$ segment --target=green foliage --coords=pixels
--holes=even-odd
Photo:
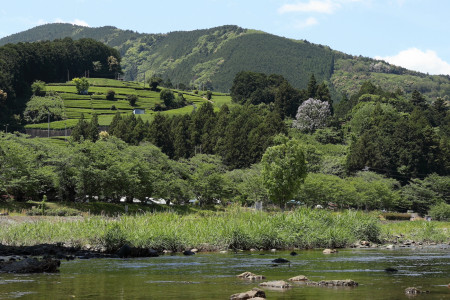
[[[158,85],[160,85],[162,83],[163,79],[159,77],[152,76],[148,81],[150,88],[153,91],[157,91]]]
[[[207,100],[211,100],[212,98],[212,92],[208,90],[206,94],[206,96]]]
[[[450,219],[450,204],[448,204],[446,203],[442,202],[440,203],[430,207],[429,213],[434,220],[443,221],[449,221]]]
[[[348,167],[350,171],[361,170],[367,166],[378,172],[386,174],[390,176],[400,176],[407,178],[425,176],[434,172],[440,174],[444,174],[448,173],[447,153],[448,149],[448,145],[436,133],[429,125],[427,121],[423,116],[421,111],[416,110],[410,115],[403,115],[388,107],[383,111],[381,104],[377,104],[371,113],[369,118],[365,122],[361,119],[362,135],[351,144],[350,151],[348,158]]]
[[[402,191],[402,195],[406,203],[405,204],[411,209],[422,214],[426,214],[430,207],[442,202],[449,204],[450,202],[450,176],[439,176],[435,174],[431,174],[431,175],[422,180],[418,179],[413,179],[410,184],[403,187]]]
[[[31,90],[33,94],[33,95],[38,96],[45,96],[46,90],[45,82],[44,82],[40,80],[35,80],[31,86]]]
[[[296,140],[291,140],[280,145],[269,147],[264,154],[261,161],[262,167],[262,173],[264,184],[268,191],[270,199],[274,202],[279,203],[281,207],[284,207],[286,202],[292,198],[299,189],[307,174],[304,151]]]
[[[138,99],[138,96],[137,96],[133,94],[129,95],[127,95],[127,101],[129,102],[130,106],[135,106]]]
[[[160,100],[162,100],[167,108],[170,108],[174,106],[175,101],[175,97],[172,91],[168,89],[163,89],[160,93]]]
[[[338,144],[342,143],[344,139],[343,135],[343,131],[333,127],[327,127],[325,128],[321,128],[316,130],[314,134],[315,139],[319,142],[323,144]]]
[[[113,90],[108,90],[106,94],[106,99],[109,100],[115,100],[115,91]]]
[[[219,158],[215,156],[202,154],[198,154],[183,163],[188,167],[188,172],[190,175],[190,183],[191,183],[193,192],[202,205],[214,204],[217,201],[222,199],[225,194],[225,180],[223,174],[225,171],[225,167]]]
[[[295,198],[310,206],[321,205],[326,208],[330,202],[340,207],[345,208],[372,209],[390,209],[400,200],[400,196],[397,190],[399,184],[394,180],[384,178],[376,173],[368,172],[361,172],[357,176],[343,179],[337,176],[321,174],[308,174],[303,185]]]
[[[38,123],[47,121],[49,116],[51,121],[59,120],[64,117],[64,105],[63,101],[59,95],[55,94],[43,97],[39,96],[32,96],[28,102],[26,108],[24,112],[24,117],[25,121],[33,123]]]
[[[87,95],[90,84],[87,78],[83,77],[81,78],[75,78],[71,81],[75,84],[78,94],[80,94]]]

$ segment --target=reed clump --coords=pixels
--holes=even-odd
[[[180,251],[189,248],[197,248],[201,250],[246,249],[255,248],[259,249],[322,248],[346,247],[359,240],[365,240],[376,242],[380,240],[381,228],[375,215],[354,211],[334,212],[304,208],[300,208],[293,211],[272,213],[251,211],[240,208],[233,208],[223,211],[216,211],[207,213],[179,214],[175,212],[159,212],[136,215],[125,215],[114,218],[95,216],[73,220],[58,217],[40,220],[35,222],[14,224],[0,227],[0,243],[17,246],[50,243],[62,243],[83,246],[88,244],[103,247],[112,252],[125,243],[131,246],[161,250]]]

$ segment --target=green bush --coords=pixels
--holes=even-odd
[[[450,205],[443,202],[440,203],[435,205],[430,208],[429,213],[431,216],[433,220],[444,221],[450,221]]]
[[[130,106],[135,106],[138,99],[138,97],[136,95],[132,94],[127,96],[127,101],[129,102]]]
[[[81,215],[81,212],[75,209],[69,208],[63,208],[45,209],[45,211],[43,211],[42,207],[38,208],[33,208],[27,211],[25,215],[32,216],[43,216],[41,215],[50,216],[76,216]]]
[[[111,110],[117,110],[116,106],[114,105],[112,105],[110,109]]]
[[[31,86],[32,91],[33,95],[40,96],[45,96],[46,92],[46,89],[45,82],[38,80],[35,80]]]
[[[115,98],[115,91],[113,90],[108,90],[106,94],[106,99],[109,100],[114,100]]]

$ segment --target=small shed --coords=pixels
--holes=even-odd
[[[145,109],[134,109],[133,112],[133,114],[136,114],[134,115],[139,114],[145,114]]]

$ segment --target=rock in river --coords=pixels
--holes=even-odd
[[[290,281],[298,282],[299,281],[306,281],[310,280],[305,276],[303,275],[299,275],[288,279]]]
[[[335,253],[339,252],[335,249],[325,249],[324,251],[323,249],[323,254],[329,254]]]
[[[289,288],[292,286],[288,283],[282,280],[278,281],[272,281],[260,283],[259,285],[263,287],[276,288],[282,289]]]
[[[249,272],[245,272],[236,276],[243,279],[252,280],[261,280],[266,278],[262,275],[257,275],[253,273]]]
[[[429,293],[429,291],[424,291],[420,290],[415,287],[409,287],[405,289],[405,294],[414,294],[412,295],[424,293]]]
[[[274,263],[278,263],[276,264],[283,263],[290,263],[290,261],[286,259],[282,258],[278,258],[271,261]]]
[[[257,288],[255,288],[250,291],[249,291],[242,293],[233,294],[230,298],[230,300],[255,299],[253,300],[260,299],[265,299],[266,297],[265,293],[264,291]]]
[[[52,273],[57,272],[60,265],[60,260],[52,259],[51,258],[47,259],[39,260],[35,258],[27,258],[22,260],[17,261],[1,262],[0,265],[0,272],[15,273],[45,273],[43,272]]]

